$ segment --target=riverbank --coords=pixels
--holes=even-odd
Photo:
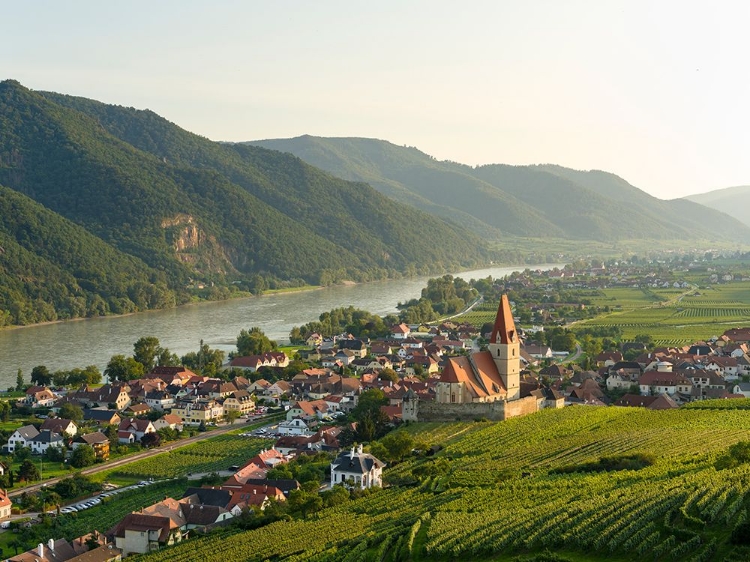
[[[396,303],[418,298],[430,277],[420,277],[316,288],[267,294],[259,298],[246,298],[188,303],[192,305],[125,315],[88,318],[86,322],[64,321],[0,331],[0,389],[14,385],[19,367],[27,380],[33,367],[44,364],[51,372],[94,365],[103,371],[111,357],[117,354],[132,355],[134,343],[143,336],[157,337],[161,345],[180,357],[189,352],[197,352],[201,341],[213,348],[229,352],[235,349],[237,336],[241,330],[257,326],[271,339],[285,343],[292,328],[318,319],[321,313],[340,307],[354,306],[382,316],[398,313]],[[529,267],[548,270],[565,264],[549,264],[530,266],[524,265],[516,267],[495,267],[451,273],[466,279],[499,278]]]

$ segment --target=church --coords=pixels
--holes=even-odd
[[[536,412],[545,407],[563,407],[562,397],[552,395],[545,389],[538,388],[522,392],[520,380],[520,344],[507,295],[502,295],[487,350],[473,353],[469,355],[449,358],[436,387],[436,398],[434,402],[421,402],[414,392],[407,392],[402,403],[402,418],[406,421],[447,421],[479,419],[500,420]]]

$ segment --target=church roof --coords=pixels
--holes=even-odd
[[[472,359],[476,368],[476,377],[478,381],[482,385],[489,395],[508,393],[504,383],[490,352],[488,351],[472,353]]]
[[[502,295],[490,339],[490,343],[498,343],[503,344],[516,343],[519,341],[507,295]]]

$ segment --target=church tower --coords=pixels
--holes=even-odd
[[[520,399],[520,345],[507,295],[502,295],[488,347],[498,371],[507,389],[507,401]]]

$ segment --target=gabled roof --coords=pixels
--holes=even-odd
[[[203,488],[191,487],[186,490],[182,497],[184,499],[189,499],[191,503],[222,507],[226,507],[229,503],[231,499],[231,495],[230,491],[213,488]]]
[[[27,425],[17,429],[16,432],[27,441],[31,440],[35,438],[39,435],[39,432],[34,425]]]
[[[82,442],[91,445],[107,442],[108,440],[107,436],[100,432],[96,432],[92,433],[78,436],[74,441],[79,443]]]
[[[166,517],[147,515],[132,513],[125,516],[114,528],[111,534],[117,537],[124,538],[126,530],[139,531],[159,531],[158,542],[166,542],[169,536],[170,528],[170,519]]]

